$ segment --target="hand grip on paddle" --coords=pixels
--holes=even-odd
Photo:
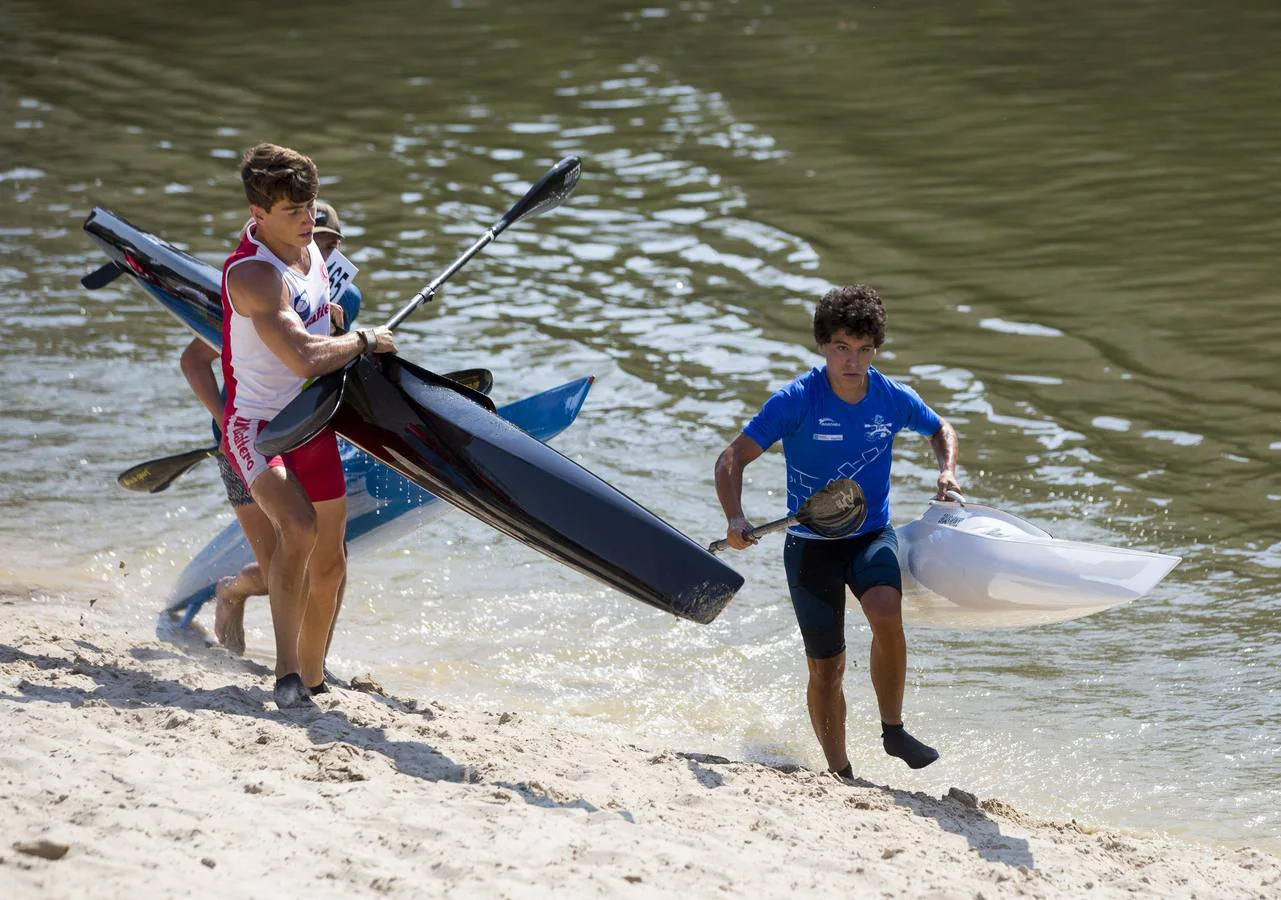
[[[857,482],[851,479],[840,479],[830,483],[810,497],[794,515],[778,519],[744,532],[744,538],[754,541],[761,536],[786,529],[797,523],[826,538],[838,538],[852,534],[858,530],[866,519],[867,509],[865,497]],[[726,538],[709,543],[708,550],[714,554],[730,546]]]

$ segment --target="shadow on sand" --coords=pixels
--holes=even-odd
[[[476,782],[474,769],[456,763],[426,743],[390,739],[383,729],[352,721],[347,712],[334,709],[285,713],[275,710],[269,690],[261,688],[246,689],[233,684],[211,689],[194,688],[176,680],[161,678],[144,671],[93,659],[102,652],[90,642],[74,639],[72,658],[34,654],[0,643],[0,664],[24,663],[59,677],[77,675],[92,679],[98,687],[91,689],[37,683],[20,678],[16,694],[0,693],[0,703],[58,702],[77,707],[90,703],[124,709],[168,708],[185,712],[205,710],[304,729],[319,754],[315,756],[323,780],[360,780],[348,765],[347,778],[340,760],[331,759],[336,741],[387,757],[400,773],[430,781]],[[270,676],[270,669],[251,661],[203,652],[207,646],[199,636],[188,633],[170,644],[174,649],[138,646],[129,652],[138,661],[187,662],[207,670],[221,668]],[[365,695],[399,712],[416,714],[428,722],[435,714],[410,708],[395,699],[369,694]],[[199,649],[201,658],[183,650]]]

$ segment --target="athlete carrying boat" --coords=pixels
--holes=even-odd
[[[222,450],[273,527],[277,542],[266,577],[276,643],[274,700],[280,709],[311,707],[310,691],[324,691],[324,656],[347,566],[343,538],[346,516],[346,487],[334,432],[327,427],[298,449],[266,458],[254,446],[259,430],[301,392],[307,380],[339,369],[366,352],[395,352],[394,335],[385,326],[330,336],[329,276],[314,237],[319,180],[315,163],[295,150],[262,143],[244,153],[240,175],[253,220],[246,228],[241,243],[224,264],[222,283],[222,363],[226,398]]]
[[[902,708],[906,669],[906,645],[902,621],[902,588],[896,535],[889,521],[890,468],[894,435],[905,427],[929,437],[938,462],[937,498],[959,488],[955,471],[958,447],[955,430],[922,401],[915,391],[883,375],[870,365],[885,338],[886,316],[880,296],[865,284],[832,289],[819,300],[813,322],[814,337],[826,362],[775,393],[718,458],[715,468],[716,491],[728,521],[726,542],[738,551],[756,543],[741,506],[742,470],[781,439],[787,463],[789,513],[796,514],[810,497],[833,481],[854,479],[866,500],[867,514],[853,534],[830,540],[799,523],[789,528],[783,555],[792,602],[805,647],[809,675],[807,703],[812,725],[832,771],[849,780],[854,774],[846,750],[846,705],[843,691],[845,590],[847,585],[859,600],[872,631],[870,673],[881,716],[884,750],[918,769],[938,760],[938,754],[903,729]]]
[[[214,596],[215,604],[214,633],[220,644],[237,655],[243,654],[245,647],[243,620],[248,597],[266,595],[268,563],[275,545],[275,530],[271,522],[254,501],[240,476],[224,453],[219,452],[216,456],[221,480],[229,503],[253,552],[254,561],[242,567],[236,574],[222,577],[217,583]],[[221,391],[212,369],[213,362],[220,361],[220,351],[196,336],[180,356],[180,367],[193,393],[214,416],[214,437],[221,444],[221,426],[225,410],[225,393]],[[313,237],[326,262],[343,241],[341,219],[332,204],[317,200]],[[340,333],[354,324],[362,302],[362,295],[357,285],[347,283],[338,301],[330,305],[331,333]],[[341,610],[343,588],[339,587],[338,606]]]

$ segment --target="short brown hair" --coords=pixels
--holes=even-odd
[[[310,158],[294,150],[269,143],[262,143],[246,150],[242,158],[240,174],[246,197],[249,203],[270,211],[277,202],[307,203],[318,195],[319,183],[317,166]]]
[[[886,329],[886,316],[881,297],[874,289],[863,283],[836,288],[827,292],[818,302],[813,322],[814,339],[820,346],[830,342],[835,332],[843,330],[852,336],[872,338],[875,347],[880,347],[884,341]]]

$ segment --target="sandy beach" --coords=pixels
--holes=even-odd
[[[7,897],[563,897],[779,897],[797,895],[965,898],[1024,897],[1271,897],[1281,890],[1281,859],[1262,851],[1178,843],[1163,837],[1035,819],[994,798],[974,798],[961,783],[943,798],[811,771],[787,771],[706,754],[697,746],[653,746],[634,734],[605,739],[576,730],[574,721],[533,720],[518,709],[469,709],[423,697],[389,697],[378,684],[378,673],[339,673],[352,683],[318,699],[320,711],[286,717],[270,701],[268,669],[261,662],[231,656],[199,629],[176,634],[164,623],[125,628],[82,598],[11,591],[0,596],[0,727],[4,842],[0,849],[0,877]]]

